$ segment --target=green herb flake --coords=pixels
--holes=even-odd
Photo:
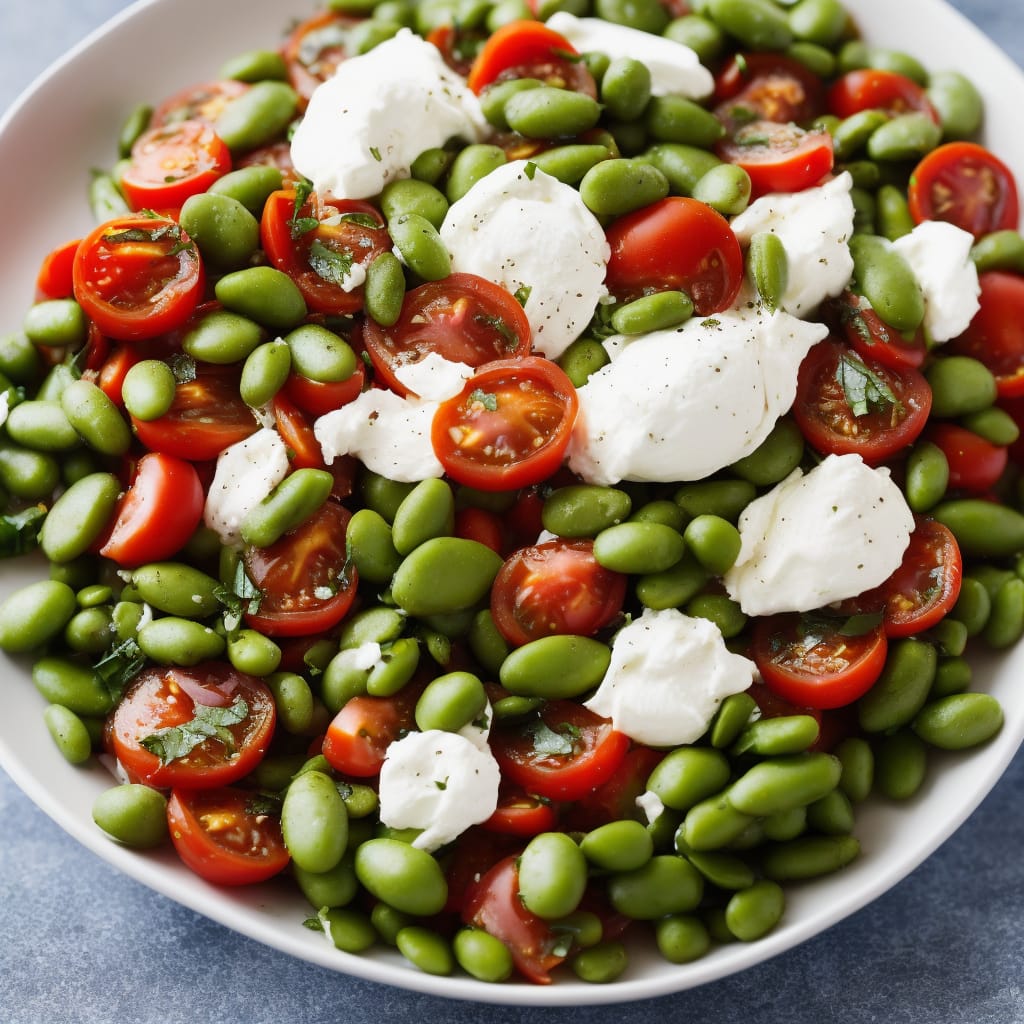
[[[350,251],[338,252],[329,248],[317,239],[313,241],[308,254],[308,260],[310,267],[321,279],[342,287],[353,266],[353,256]]]
[[[248,796],[244,807],[246,813],[258,818],[265,817],[280,817],[283,798],[275,794],[255,792]]]
[[[532,738],[534,754],[541,756],[571,756],[574,752],[574,737],[561,732],[554,731],[542,720],[538,719],[524,730]]]
[[[497,396],[478,388],[471,392],[468,400],[470,405],[478,404],[487,410],[493,412],[497,411],[498,407]]]
[[[525,307],[526,304],[532,292],[532,287],[527,285],[521,285],[514,293],[514,297],[521,307]]]
[[[195,380],[197,375],[197,368],[195,358],[185,353],[178,353],[170,357],[169,364],[177,384],[186,384]]]
[[[701,321],[700,326],[706,329],[712,329],[720,327],[720,321],[713,318],[709,318]]]
[[[0,557],[11,557],[23,554],[33,550],[38,546],[38,534],[45,517],[45,510],[39,506],[32,506],[20,512],[0,516]]]
[[[228,708],[195,704],[193,718],[180,726],[164,728],[140,739],[139,744],[156,756],[162,765],[166,765],[187,755],[208,739],[216,739],[222,744],[229,755],[236,753],[234,737],[229,730],[230,726],[240,724],[249,714],[249,704],[241,697],[237,697]]]
[[[855,614],[845,620],[838,630],[839,635],[849,638],[861,637],[875,630],[883,622],[883,611]]]
[[[325,928],[323,923],[318,916],[315,916],[304,919],[302,922],[303,926],[312,931],[323,933]]]
[[[449,776],[442,780],[435,780],[434,783],[438,790],[442,791],[446,791],[448,787]]]
[[[146,658],[134,638],[129,638],[113,646],[92,668],[114,700],[118,699],[131,681],[146,666]]]
[[[341,213],[336,219],[340,223],[351,223],[363,227],[374,229],[380,229],[381,225],[379,221],[370,214],[357,212]]]
[[[382,162],[382,156],[379,149],[376,147],[370,147],[369,151],[371,155],[376,162]]]
[[[528,161],[523,169],[526,176],[530,181],[534,180],[535,175],[538,169],[537,165],[533,161]]]
[[[287,222],[291,238],[296,240],[305,234],[316,229],[320,223],[317,217],[300,217],[301,212],[314,190],[312,182],[305,178],[301,178],[295,185],[295,197],[292,214]]]
[[[857,355],[851,352],[841,356],[835,371],[835,379],[842,388],[852,413],[857,417],[867,415],[871,410],[880,411],[893,407],[898,411],[902,409],[902,405],[886,382],[876,373]]]
[[[473,318],[475,323],[491,328],[503,339],[508,350],[513,351],[520,346],[520,338],[509,324],[500,316],[477,313]]]

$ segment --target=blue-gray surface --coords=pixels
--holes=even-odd
[[[1024,753],[968,822],[917,871],[872,905],[799,948],[743,974],[680,995],[623,1006],[582,1009],[523,1010],[449,1002],[358,981],[298,961],[239,936],[123,877],[65,835],[0,773],[0,1021],[17,1024],[131,1021],[135,1024],[191,1022],[408,1022],[426,1019],[442,1024],[469,1024],[485,1017],[500,1024],[524,1021],[653,1022],[668,1019],[744,1024],[785,1021],[789,1024],[904,1024],[1011,1024],[1024,1021],[1024,845]],[[0,108],[4,108],[34,75],[89,30],[126,5],[124,0],[0,0]],[[957,0],[956,5],[1024,65],[1024,21],[1019,0]]]

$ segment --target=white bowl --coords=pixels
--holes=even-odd
[[[740,971],[798,944],[861,908],[907,875],[956,829],[991,789],[1024,739],[1024,646],[1003,656],[980,659],[974,687],[995,694],[1007,712],[1004,730],[983,749],[956,756],[936,757],[924,789],[911,803],[896,805],[874,802],[858,809],[857,831],[864,855],[839,875],[790,889],[784,922],[768,937],[756,943],[727,945],[690,966],[669,965],[647,947],[636,949],[625,977],[609,987],[591,986],[567,976],[547,988],[520,983],[489,985],[461,976],[442,979],[415,971],[390,949],[358,957],[341,953],[301,924],[310,909],[291,887],[278,883],[241,891],[215,889],[185,869],[172,852],[139,854],[111,843],[93,825],[89,811],[97,794],[111,783],[102,767],[70,768],[57,752],[42,723],[43,702],[29,682],[25,663],[4,663],[4,713],[0,720],[0,763],[32,800],[81,843],[138,881],[235,930],[302,959],[363,978],[446,997],[497,1003],[570,1006],[641,999],[683,990]],[[0,275],[0,332],[17,329],[31,299],[38,261],[54,246],[92,227],[85,197],[89,169],[113,164],[117,129],[135,103],[157,101],[191,82],[212,78],[225,58],[247,49],[275,44],[290,18],[312,14],[312,0],[218,0],[214,19],[208,0],[147,0],[124,12],[53,66],[0,122],[0,222],[21,258]],[[959,68],[979,86],[987,105],[985,139],[1024,184],[1024,142],[1013,97],[1024,97],[1024,74],[971,24],[940,0],[852,0],[849,4],[869,41],[906,49],[934,69]],[[5,562],[0,583],[0,598],[39,574],[39,563]]]

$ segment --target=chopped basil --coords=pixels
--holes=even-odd
[[[295,185],[295,197],[292,214],[287,223],[289,228],[291,238],[295,240],[307,233],[316,229],[320,222],[316,217],[301,217],[300,213],[313,192],[312,182],[305,178],[301,178]]]
[[[197,375],[196,361],[193,357],[185,353],[178,353],[170,357],[168,362],[174,376],[176,383],[181,384],[189,383],[195,380]]]
[[[883,611],[856,614],[849,617],[843,624],[838,631],[841,636],[852,638],[863,636],[877,628],[883,620]]]
[[[347,276],[351,272],[353,264],[353,255],[350,251],[338,252],[327,247],[317,239],[313,241],[309,251],[308,260],[310,266],[317,275],[324,280],[342,287]]]
[[[494,394],[486,392],[478,388],[469,394],[469,404],[479,404],[489,411],[494,412],[498,410],[498,403],[497,398]]]
[[[278,795],[267,793],[257,792],[249,795],[245,804],[245,812],[255,817],[280,816],[283,799]]]
[[[514,293],[514,299],[524,308],[532,292],[532,286],[524,285],[518,288]]]
[[[368,213],[352,212],[339,214],[336,219],[339,223],[346,222],[373,229],[380,229],[381,225],[378,220]]]
[[[571,756],[575,751],[575,742],[579,737],[579,730],[564,722],[560,727],[560,731],[553,731],[543,720],[539,719],[526,728],[527,734],[531,737],[535,754],[546,756]]]
[[[712,329],[720,327],[720,321],[713,318],[709,318],[702,321],[700,324],[701,328]]]
[[[885,381],[865,364],[861,358],[854,353],[846,353],[840,357],[835,373],[835,378],[842,388],[853,415],[858,416],[866,415],[872,410],[881,411],[891,406],[901,409],[901,404]]]
[[[159,758],[162,765],[166,765],[185,756],[208,739],[217,739],[229,754],[235,753],[235,740],[228,727],[242,722],[249,715],[249,704],[241,697],[236,697],[229,707],[216,707],[198,704],[194,706],[194,714],[191,720],[181,725],[161,729],[139,740],[140,745]]]
[[[505,341],[507,348],[511,351],[518,347],[520,339],[513,329],[502,317],[479,313],[474,316],[474,322],[492,329]]]
[[[38,534],[45,516],[44,510],[38,506],[33,506],[20,512],[0,516],[0,557],[10,557],[26,553],[36,548]]]
[[[528,161],[525,166],[524,172],[529,180],[533,180],[538,168],[534,162]]]
[[[323,933],[325,929],[324,925],[319,916],[315,916],[304,919],[302,923],[303,926],[310,930]]]
[[[435,780],[434,783],[437,788],[442,791],[446,790],[448,786],[448,776],[443,781],[439,780]]]
[[[132,680],[145,667],[146,658],[134,638],[129,638],[114,645],[93,667],[96,674],[100,679],[113,699],[118,699]]]
[[[225,624],[230,631],[236,629],[246,611],[255,615],[258,611],[264,594],[246,574],[244,563],[240,560],[237,564],[231,587],[221,586],[214,591],[214,595],[225,608]]]
[[[382,162],[382,156],[379,149],[376,147],[370,147],[369,151],[371,155],[376,162]]]
[[[175,243],[173,247],[168,251],[167,255],[172,256],[177,255],[182,252],[194,252],[195,248],[193,243],[189,240],[177,223],[170,222],[160,227],[151,229],[133,228],[101,236],[104,243],[111,245],[130,243],[153,243],[167,239]],[[150,211],[142,211],[146,217],[159,217]]]

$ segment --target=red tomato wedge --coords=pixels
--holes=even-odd
[[[949,488],[956,490],[964,490],[980,496],[988,493],[1005,472],[1008,462],[1008,451],[1006,447],[995,445],[964,427],[950,423],[933,423],[924,434],[925,438],[938,446],[946,457],[949,469]]]
[[[831,135],[825,130],[805,131],[792,123],[781,124],[770,121],[755,121],[740,128],[733,134],[716,145],[716,152],[724,160],[746,170],[751,180],[753,198],[776,192],[798,192],[817,184],[833,169],[834,155]]]
[[[500,78],[517,78],[532,77],[558,84],[554,79],[561,79],[562,87],[576,89],[573,68],[587,69],[583,64],[570,59],[577,55],[576,49],[561,35],[537,21],[522,20],[512,22],[501,27],[490,36],[473,62],[467,77],[467,84],[472,91],[478,94],[488,85]],[[596,87],[587,71],[585,80],[580,75],[580,80],[586,87],[576,91],[585,91],[596,97]]]
[[[866,361],[873,361],[893,369],[920,368],[924,362],[927,352],[923,330],[918,330],[909,340],[885,324],[864,298],[846,290],[834,303],[840,326],[848,344]]]
[[[842,119],[865,110],[880,110],[895,115],[911,112],[925,113],[937,124],[941,124],[941,119],[922,87],[907,77],[891,71],[871,69],[857,69],[842,75],[829,89],[827,100],[829,110]]]
[[[965,332],[960,337],[949,343],[949,351],[970,356],[985,364],[996,378],[998,392],[1001,398],[1012,398],[1024,395],[1024,276],[1002,271],[990,271],[979,275],[980,291],[980,308]]]
[[[329,11],[324,11],[299,24],[292,32],[284,46],[282,52],[288,71],[289,81],[305,104],[317,87],[333,75],[339,64],[353,55],[350,45],[351,30],[361,23],[361,19]]]
[[[360,778],[369,778],[379,774],[388,746],[407,731],[415,728],[414,710],[416,701],[421,691],[419,687],[409,687],[409,692],[401,691],[394,697],[354,696],[346,702],[332,721],[325,736],[322,749],[324,756],[337,771]]]
[[[81,243],[79,238],[58,246],[45,257],[36,278],[36,301],[71,298],[73,294],[73,272],[75,256]]]
[[[185,121],[199,120],[212,125],[230,102],[247,92],[252,86],[242,82],[228,79],[205,82],[190,86],[174,94],[157,107],[150,121],[149,128],[152,129]]]

